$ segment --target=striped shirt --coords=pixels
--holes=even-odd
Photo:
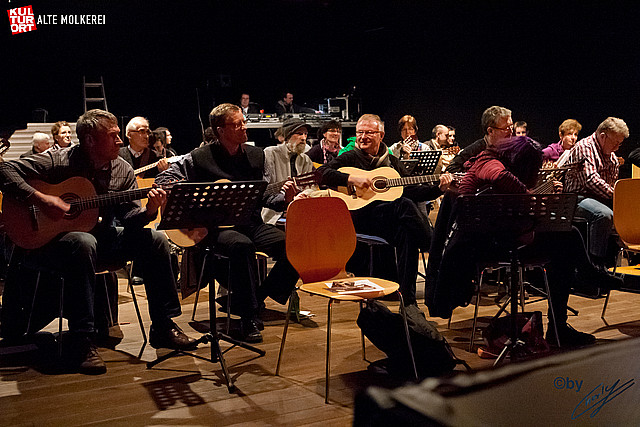
[[[596,133],[577,142],[571,151],[568,163],[571,164],[580,162],[583,165],[569,170],[566,175],[565,192],[577,193],[582,195],[600,200],[611,200],[613,196],[613,187],[618,177],[619,167],[619,162],[614,152],[606,157],[596,139]]]

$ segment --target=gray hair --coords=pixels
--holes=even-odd
[[[509,117],[512,115],[512,111],[506,108],[498,106],[491,106],[484,111],[482,115],[481,122],[482,129],[484,134],[488,134],[488,127],[495,127],[499,120],[504,117]]]
[[[145,121],[148,127],[149,125],[149,120],[144,117],[140,116],[136,116],[129,121],[126,127],[126,129],[125,134],[128,139],[130,131],[135,130],[134,128],[136,124],[137,123],[141,121]]]
[[[41,132],[35,132],[32,137],[32,143],[34,143],[34,144],[39,141],[49,140],[50,138],[48,134]]]
[[[95,136],[98,131],[106,131],[108,128],[105,122],[108,122],[117,125],[118,122],[116,117],[110,112],[98,109],[93,109],[86,112],[81,116],[79,118],[76,125],[76,133],[81,145],[88,135]]]
[[[384,131],[384,123],[378,115],[372,114],[363,114],[358,120],[356,126],[362,122],[367,121],[376,121],[378,124],[378,130],[382,132]]]
[[[596,132],[599,133],[609,131],[624,136],[625,139],[629,137],[629,130],[627,124],[621,119],[613,117],[607,117],[598,127]]]

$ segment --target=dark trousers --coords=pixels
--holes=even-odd
[[[570,287],[575,275],[576,270],[595,273],[594,268],[590,262],[583,240],[578,230],[574,226],[570,232],[559,232],[537,233],[533,242],[522,251],[521,255],[523,259],[530,257],[534,258],[542,256],[551,260],[546,264],[552,303],[557,325],[562,327],[567,321],[567,309]]]
[[[416,304],[416,284],[418,269],[419,248],[425,249],[429,247],[431,236],[431,231],[424,217],[420,212],[414,202],[407,198],[402,197],[391,202],[373,203],[361,209],[352,212],[352,217],[357,233],[372,235],[384,238],[388,242],[396,248],[398,263],[398,280],[403,297],[406,304]]]
[[[69,232],[38,250],[32,251],[29,255],[30,261],[62,273],[65,279],[65,304],[70,332],[94,333],[94,306],[96,279],[95,273],[110,268],[123,267],[128,260],[132,260],[140,267],[145,279],[144,283],[147,296],[150,316],[153,324],[161,328],[170,325],[170,319],[181,315],[181,309],[171,265],[168,242],[162,233],[147,228],[137,229],[125,229],[120,226],[107,229],[96,235],[83,232]]]
[[[285,233],[272,225],[264,224],[255,225],[230,229],[220,229],[210,232],[203,244],[213,246],[216,251],[228,257],[230,261],[231,289],[234,295],[231,299],[232,311],[244,317],[252,317],[257,315],[260,307],[266,298],[270,297],[280,304],[285,304],[299,278],[298,274],[288,261],[285,250]],[[257,262],[255,256],[256,251],[264,252],[276,261],[264,282],[260,286]],[[220,283],[228,289],[226,266],[216,266],[217,272],[224,271],[216,276]]]

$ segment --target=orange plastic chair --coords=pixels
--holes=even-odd
[[[301,291],[328,299],[327,341],[326,350],[325,403],[328,403],[329,392],[331,329],[332,305],[334,301],[352,301],[362,303],[366,300],[380,297],[397,292],[400,299],[400,307],[404,322],[404,326],[407,342],[413,365],[414,374],[417,380],[417,374],[413,352],[410,341],[403,300],[397,283],[372,277],[349,277],[345,270],[346,264],[356,248],[356,234],[347,205],[341,199],[332,197],[319,197],[296,200],[288,207],[286,227],[286,250],[289,261],[299,274],[302,281]],[[328,283],[347,278],[349,282],[367,279],[382,288],[376,291],[341,294],[329,289]],[[289,315],[285,322],[275,375],[279,375],[281,361],[284,349],[289,322]],[[292,298],[290,298],[288,314],[291,310]]]
[[[628,266],[620,267],[622,256],[625,251],[636,253],[640,252],[640,217],[638,213],[640,212],[640,179],[636,178],[618,180],[615,185],[613,199],[613,216],[615,228],[623,245],[618,255],[616,266],[612,269],[614,274],[617,272],[623,275],[627,275],[640,276],[640,264],[632,266]],[[601,316],[604,319],[611,292],[609,291],[606,297]]]

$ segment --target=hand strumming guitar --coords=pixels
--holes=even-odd
[[[65,214],[70,210],[70,205],[62,200],[60,197],[46,194],[36,190],[29,198],[28,201],[38,206],[45,215],[55,221],[62,219]]]
[[[281,192],[283,192],[285,196],[285,203],[288,204],[292,201],[298,192],[298,191],[293,180],[289,179],[282,185]]]
[[[371,179],[369,177],[363,176],[353,175],[349,175],[348,182],[348,184],[361,189],[367,189],[371,187],[372,183]]]

